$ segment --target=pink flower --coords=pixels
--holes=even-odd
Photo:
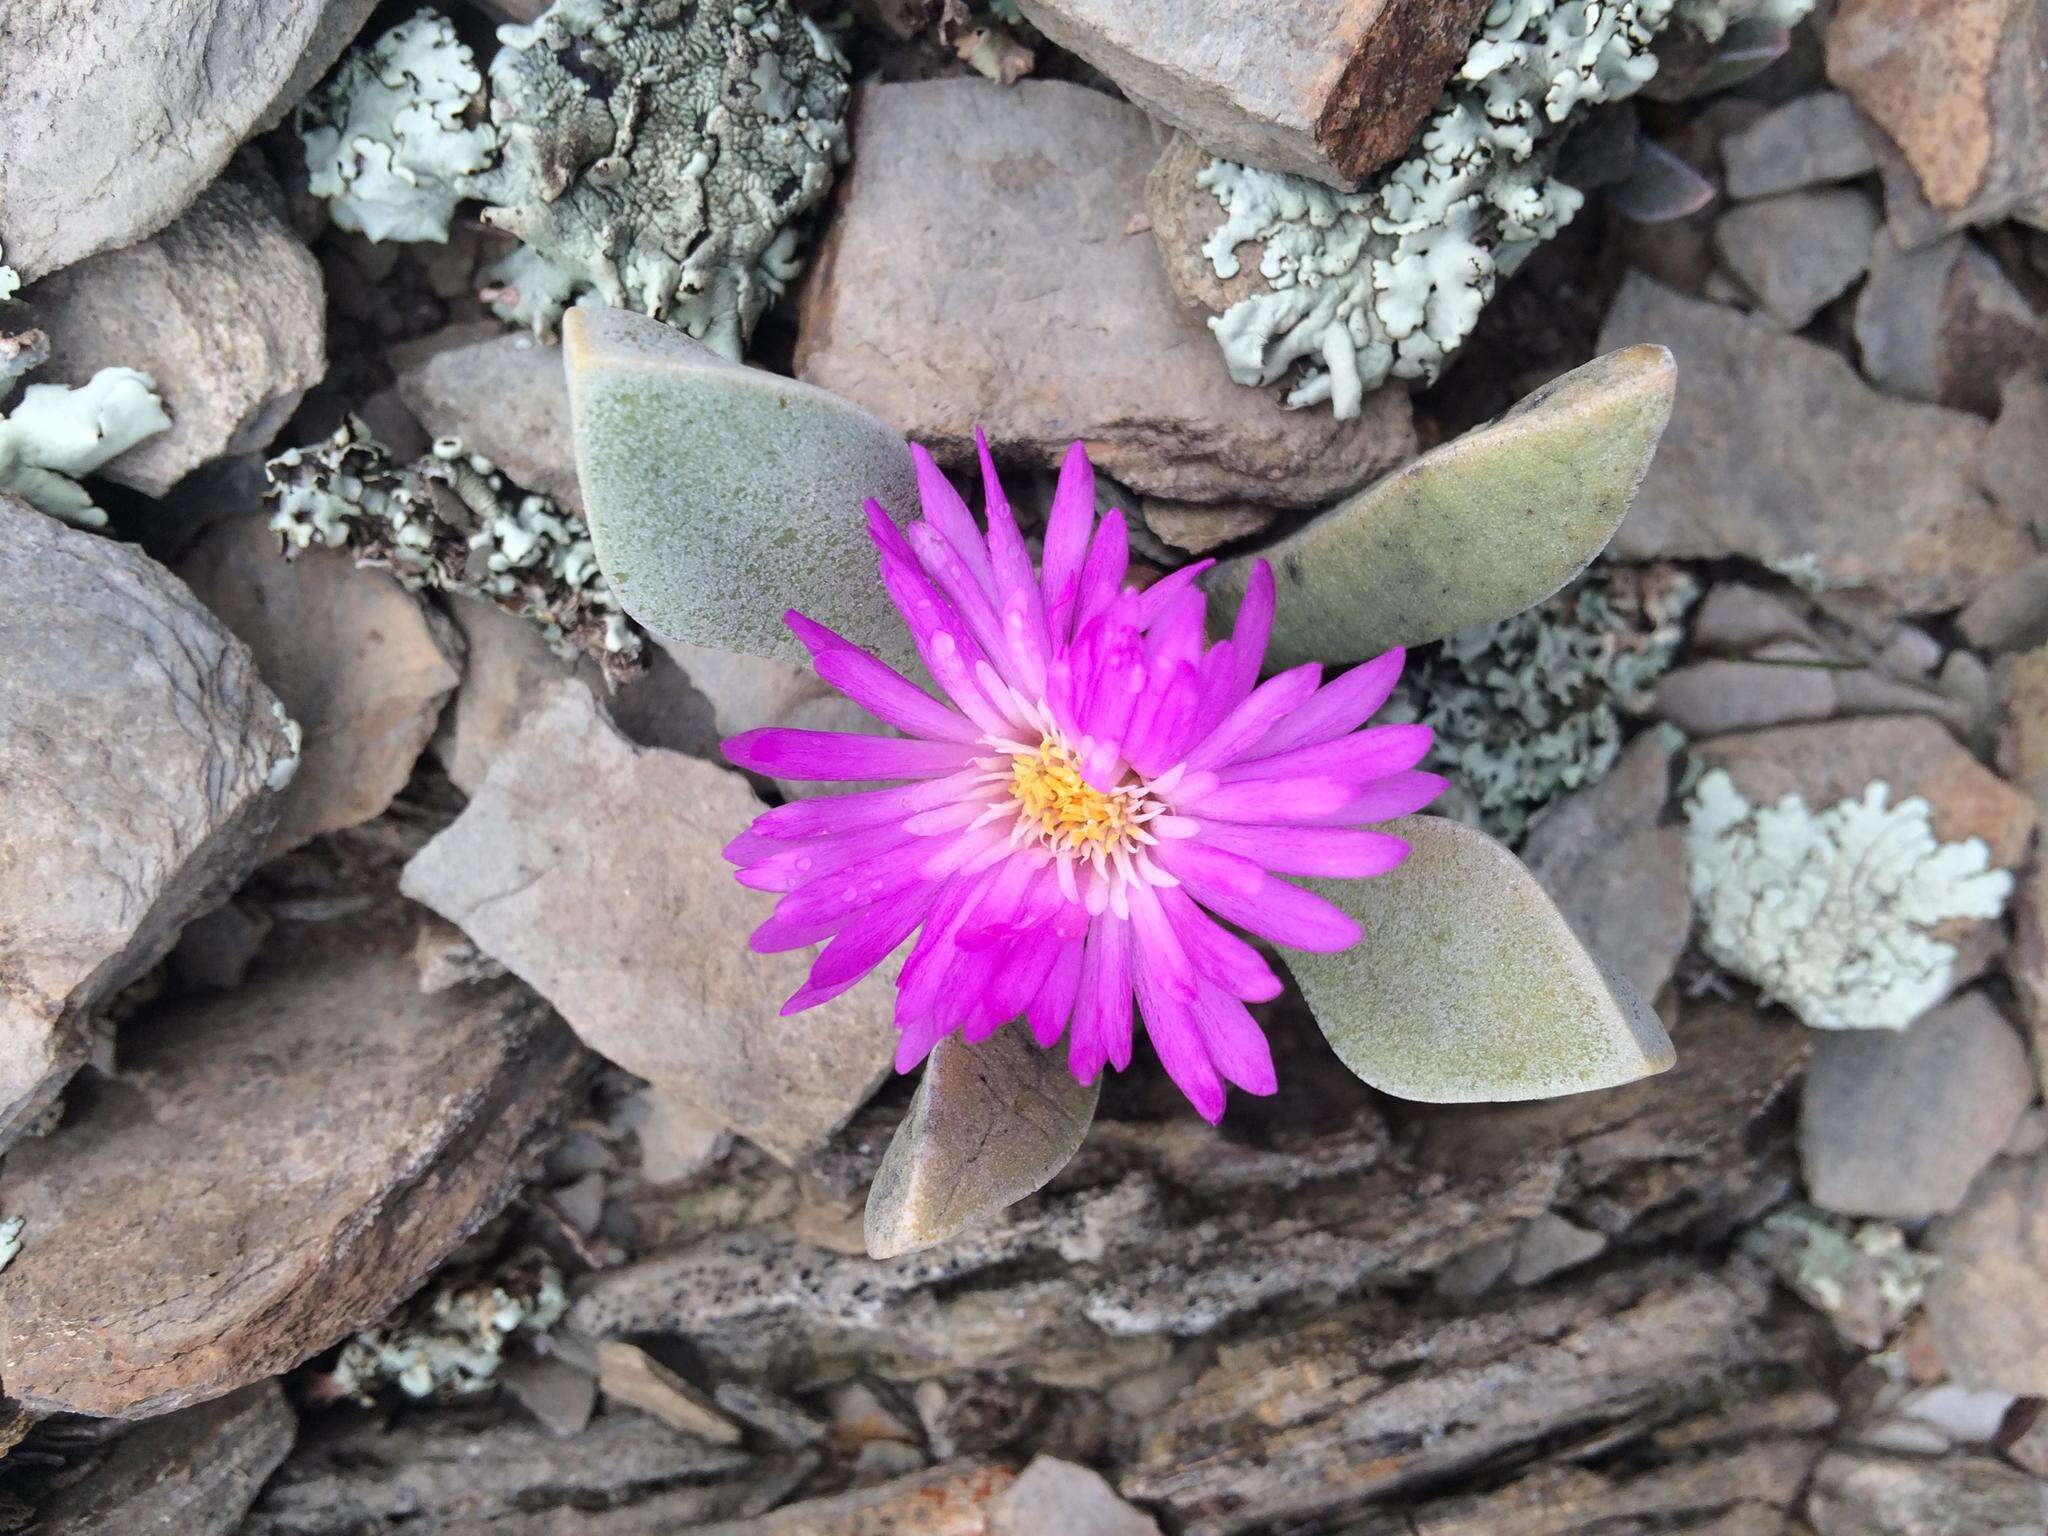
[[[1394,650],[1325,684],[1314,664],[1258,681],[1276,605],[1271,569],[1259,562],[1228,640],[1205,646],[1202,561],[1141,590],[1124,587],[1129,545],[1121,511],[1096,522],[1093,471],[1078,442],[1066,454],[1035,571],[980,434],[988,535],[926,453],[913,447],[924,518],[900,530],[873,500],[866,508],[883,582],[944,698],[939,700],[838,635],[792,610],[785,620],[813,654],[819,675],[903,737],[773,728],[746,732],[724,744],[733,764],[784,779],[904,781],[898,786],[788,804],[767,812],[726,850],[743,884],[783,896],[750,943],[763,953],[827,942],[785,1014],[839,995],[917,933],[897,986],[898,1070],[909,1071],[952,1031],[978,1041],[1022,1015],[1041,1048],[1067,1036],[1071,1072],[1083,1083],[1132,1059],[1135,1006],[1167,1073],[1208,1121],[1220,1120],[1228,1083],[1258,1095],[1277,1087],[1269,1044],[1245,1004],[1277,997],[1282,982],[1233,926],[1284,947],[1333,952],[1361,941],[1359,925],[1335,905],[1281,876],[1368,877],[1393,869],[1410,851],[1401,839],[1368,827],[1427,805],[1445,781],[1415,768],[1432,742],[1423,725],[1361,726],[1391,693],[1404,659]]]

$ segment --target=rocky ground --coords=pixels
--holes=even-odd
[[[336,548],[280,556],[263,463],[360,418],[396,462],[450,437],[560,512],[582,509],[559,354],[478,301],[510,238],[460,214],[448,244],[378,244],[332,225],[284,117],[352,42],[410,14],[353,0],[197,3],[224,52],[198,84],[140,0],[93,8],[128,44],[84,87],[65,7],[30,0],[1,36],[0,163],[0,233],[37,335],[0,303],[0,363],[47,347],[36,381],[81,386],[104,366],[147,371],[172,420],[88,482],[107,526],[79,528],[0,496],[0,1529],[60,1536],[1143,1536],[2018,1536],[2048,1527],[2048,901],[2033,844],[2048,794],[2048,225],[2048,2],[1823,0],[1774,62],[1719,90],[1674,49],[1658,87],[1598,118],[1615,170],[1580,130],[1587,206],[1509,279],[1434,388],[1387,384],[1348,419],[1231,382],[1191,292],[1215,278],[1167,235],[1188,212],[1155,171],[1176,127],[1326,181],[1399,153],[1339,108],[1356,96],[1428,109],[1485,7],[1329,2],[1335,23],[1295,37],[1281,5],[1186,5],[1199,20],[1141,23],[1091,0],[859,0],[842,36],[856,79],[849,165],[819,217],[807,275],[759,322],[749,360],[839,392],[957,465],[979,423],[1033,508],[1075,436],[1137,514],[1149,570],[1251,549],[1602,352],[1657,342],[1677,357],[1678,402],[1648,478],[1600,565],[1535,613],[1418,655],[1402,708],[1438,725],[1457,810],[1512,842],[1598,957],[1654,999],[1679,1052],[1673,1071],[1616,1090],[1526,1105],[1430,1107],[1381,1096],[1338,1069],[1295,991],[1264,1009],[1283,1085],[1208,1129],[1142,1059],[1106,1085],[1082,1149],[1042,1191],[939,1247],[870,1259],[861,1211],[914,1082],[891,1076],[890,991],[873,980],[801,1020],[773,1016],[808,961],[744,948],[767,899],[732,883],[719,849],[787,787],[726,768],[717,739],[758,723],[856,724],[807,670],[685,645],[571,655],[474,591],[419,592]],[[1251,79],[1281,35],[1351,71]],[[1797,794],[1803,853],[1745,818]],[[1834,1028],[1895,1003],[1912,972],[1911,1029]],[[1243,76],[1233,104],[1203,86],[1222,37]],[[1875,932],[1896,968],[1873,980],[1841,958]],[[480,0],[466,35],[538,8]],[[1784,916],[1813,879],[1834,904]],[[52,192],[65,155],[91,190]],[[1851,813],[1881,785],[1867,844]]]

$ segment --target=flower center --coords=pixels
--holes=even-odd
[[[1128,796],[1122,793],[1104,793],[1085,782],[1075,755],[1063,742],[1047,737],[1034,753],[1019,753],[1012,756],[1010,788],[1022,819],[1035,825],[1048,844],[1059,851],[1082,851],[1122,844],[1133,822]]]

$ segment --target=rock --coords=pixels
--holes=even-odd
[[[445,1412],[388,1427],[375,1419],[347,1418],[308,1435],[267,1489],[240,1536],[347,1536],[409,1524],[438,1536],[656,1536],[685,1529],[696,1536],[698,1520],[722,1518],[718,1505],[668,1508],[665,1522],[629,1526],[600,1511],[609,1503],[628,1504],[667,1489],[745,1474],[750,1458],[734,1448],[711,1446],[638,1413],[601,1414],[580,1434],[562,1439],[512,1418],[475,1423]],[[561,1511],[562,1524],[524,1524],[541,1511]]]
[[[127,1433],[85,1479],[44,1502],[35,1528],[40,1536],[232,1536],[266,1481],[292,1447],[296,1420],[277,1382],[269,1381],[169,1416]]]
[[[1963,1206],[1933,1229],[1927,1245],[1940,1262],[1927,1291],[1926,1316],[1942,1362],[1951,1377],[1964,1386],[2035,1396],[2048,1395],[2048,1157],[2024,1162],[2005,1160],[1992,1165],[1972,1186]]]
[[[696,1105],[669,1092],[653,1088],[646,1090],[647,1112],[637,1128],[641,1147],[640,1175],[652,1185],[676,1183],[689,1178],[722,1156],[730,1142],[730,1134],[718,1119]]]
[[[1984,589],[1958,616],[1958,626],[1965,640],[1978,650],[1993,653],[2027,650],[2048,642],[2048,555],[2018,567]]]
[[[2003,774],[2033,797],[2037,805],[2048,811],[2048,646],[2028,651],[2000,665],[2002,709],[1997,761]]]
[[[449,600],[448,611],[462,638],[464,660],[459,688],[441,716],[430,746],[456,787],[474,796],[496,759],[532,711],[554,688],[574,678],[594,687],[602,685],[594,663],[557,657],[535,625],[489,601],[459,595]]]
[[[775,1010],[803,983],[812,952],[756,955],[745,938],[773,907],[773,897],[737,885],[720,851],[761,809],[740,776],[679,754],[636,748],[603,719],[589,691],[571,683],[557,690],[523,725],[461,816],[407,865],[401,889],[461,926],[482,948],[551,1000],[590,1047],[789,1161],[805,1155],[846,1120],[887,1073],[894,1053],[893,990],[883,973],[812,1013],[786,1019]]]
[[[165,570],[130,546],[71,528],[0,495],[0,782],[6,785],[6,815],[0,818],[0,1148],[45,1110],[84,1058],[86,1021],[118,991],[164,957],[186,921],[224,899],[254,867],[280,809],[269,780],[292,755],[277,701],[259,677],[248,651]]]
[[[339,56],[373,9],[374,0],[177,0],[169,10],[155,0],[30,0],[11,8],[9,31],[0,40],[0,76],[8,85],[0,111],[0,141],[10,148],[0,167],[0,239],[8,261],[27,282],[98,252],[130,245],[170,224],[225,167],[234,149],[254,133],[274,125]]]
[[[1672,671],[1656,685],[1657,715],[1690,735],[1709,736],[1827,718],[1838,711],[1839,693],[1833,667],[1817,648],[1801,641],[1767,644],[1751,659],[1710,658],[1691,662]]]
[[[1981,994],[1971,993],[1929,1013],[1904,1032],[1880,1030],[1826,1031],[1815,1043],[1802,1105],[1799,1147],[1807,1184],[1814,1203],[1842,1214],[1916,1220],[1945,1213],[1959,1205],[1973,1178],[1997,1155],[2035,1094],[2027,1054],[2018,1034]]]
[[[1805,1508],[1815,1536],[2035,1536],[2048,1518],[2048,1486],[1990,1456],[1955,1456],[1939,1459],[1848,1449],[1832,1450],[1817,1465]]]
[[[287,1370],[350,1333],[376,1323],[514,1193],[521,1165],[578,1076],[584,1059],[569,1035],[510,982],[423,996],[403,944],[382,943],[278,969],[238,992],[176,1008],[123,1040],[122,1074],[73,1110],[58,1133],[18,1148],[8,1158],[4,1208],[34,1236],[0,1276],[0,1346],[10,1395],[37,1409],[135,1418],[167,1412]]]
[[[1143,185],[1158,151],[1143,113],[1104,94],[1064,82],[1027,80],[1007,89],[978,79],[864,86],[857,107],[864,152],[839,187],[839,204],[802,291],[797,375],[856,401],[948,461],[970,460],[974,425],[984,425],[996,453],[1055,466],[1072,440],[1084,440],[1097,469],[1141,494],[1173,500],[1313,507],[1360,486],[1409,456],[1415,446],[1405,390],[1384,389],[1369,397],[1360,418],[1339,423],[1326,411],[1286,411],[1273,394],[1232,384],[1201,317],[1175,301],[1143,217]],[[940,248],[951,253],[941,269],[926,254]]]
[[[1267,660],[1275,668],[1310,660],[1333,662],[1371,657],[1392,647],[1417,645],[1518,614],[1555,593],[1586,568],[1621,524],[1671,411],[1675,376],[1670,354],[1656,345],[1599,357],[1528,396],[1499,421],[1462,435],[1338,505],[1264,550],[1279,586],[1279,607]],[[1248,556],[1224,562],[1206,580],[1226,623],[1241,599],[1255,559]]]
[[[990,1509],[1017,1481],[1007,1468],[973,1462],[948,1463],[847,1492],[788,1505],[760,1518],[692,1528],[686,1536],[870,1536],[999,1536],[990,1523]]]
[[[530,334],[498,334],[479,339],[457,326],[445,344],[401,369],[397,386],[406,405],[432,437],[458,436],[470,450],[491,459],[514,485],[552,497],[558,504],[581,514],[583,507],[572,435],[568,387],[560,349],[539,344]]]
[[[2004,381],[2037,363],[2045,336],[2028,303],[1989,255],[1975,242],[1959,235],[1922,249],[1901,254],[1888,235],[1876,241],[1873,274],[1856,301],[1853,325],[1866,375],[1891,393],[1968,409],[1988,417],[1997,413]]]
[[[1732,198],[1746,200],[1864,176],[1877,168],[1869,140],[1869,128],[1849,96],[1826,90],[1791,100],[1746,128],[1725,137],[1720,144],[1726,190]]]
[[[1981,464],[1984,483],[1998,506],[2013,519],[2031,522],[2038,536],[2048,537],[2048,379],[2037,371],[2011,374],[2004,385],[1999,413],[1986,442]]]
[[[1670,978],[1692,924],[1682,829],[1660,824],[1671,782],[1672,754],[1656,733],[1649,731],[1632,743],[1606,778],[1556,804],[1537,824],[1523,847],[1523,861],[1584,944],[1606,969],[1625,978],[1642,998],[1654,999]]]
[[[266,851],[274,856],[322,833],[357,825],[382,813],[405,785],[461,675],[461,643],[445,622],[385,571],[358,566],[345,551],[312,549],[286,560],[261,516],[242,516],[216,526],[182,557],[175,568],[196,594],[253,651],[258,669],[303,731],[299,767],[283,795],[283,807]]]
[[[2048,49],[2048,10],[2033,0],[1844,0],[1826,27],[1827,76],[1885,131],[1910,169],[1909,186],[1932,211],[1911,221],[1921,235],[2015,216],[2038,227],[2048,225],[2048,122],[2043,115],[2038,61]],[[1902,222],[1887,178],[1895,228]]]
[[[590,1424],[596,1402],[597,1378],[556,1354],[518,1356],[500,1368],[499,1379],[507,1392],[554,1436],[565,1439],[580,1435]]]
[[[1516,1240],[1509,1277],[1516,1285],[1532,1285],[1591,1260],[1607,1249],[1607,1239],[1601,1233],[1589,1230],[1553,1213],[1546,1213],[1530,1223]]]
[[[1715,222],[1714,241],[1727,267],[1757,296],[1765,313],[1787,332],[1803,329],[1823,307],[1844,293],[1867,269],[1879,223],[1877,210],[1869,198],[1852,188],[1829,188],[1788,193],[1736,206]]]
[[[1137,106],[1185,131],[1216,155],[1349,188],[1369,172],[1402,156],[1463,60],[1485,7],[1484,0],[1311,0],[1306,4],[1275,0],[1160,11],[1134,9],[1112,0],[1023,0],[1022,12],[1048,39],[1100,68]]]
[[[103,367],[128,366],[149,373],[171,417],[171,427],[113,458],[98,473],[159,498],[190,471],[214,459],[265,449],[312,385],[325,376],[325,292],[319,266],[286,222],[282,193],[257,161],[216,182],[175,223],[136,245],[95,256],[38,283],[25,295],[55,344],[38,381],[80,386]]]
[[[197,990],[231,991],[241,986],[273,923],[267,911],[231,901],[187,923],[168,959],[170,971],[181,985]]]
[[[917,1091],[883,1158],[866,1205],[866,1250],[877,1259],[893,1258],[944,1241],[1045,1185],[1078,1150],[1094,1115],[1101,1080],[1084,1086],[1072,1077],[1061,1050],[1041,1050],[1019,1023],[974,1044],[954,1036],[941,1041],[928,1060]]]
[[[1139,504],[1145,525],[1164,543],[1192,555],[1205,554],[1219,546],[1262,533],[1274,523],[1277,514],[1271,508],[1256,506],[1214,506],[1148,499]]]
[[[1482,833],[1446,818],[1415,816],[1386,824],[1415,850],[1400,868],[1371,880],[1306,882],[1362,923],[1372,942],[1332,955],[1289,952],[1286,960],[1320,1026],[1346,1067],[1381,1091],[1428,1103],[1498,1102],[1542,1098],[1616,1086],[1666,1071],[1674,1061],[1671,1043],[1649,1005],[1587,953],[1557,908],[1514,855]],[[1462,936],[1454,948],[1443,940],[1453,930]]]
[[[1633,275],[1625,283],[1600,335],[1602,348],[1655,340],[1671,347],[1684,385],[1648,475],[1611,548],[1625,561],[1741,556],[1756,562],[1806,564],[1832,586],[1858,588],[1857,596],[1884,613],[1930,613],[1959,606],[1998,576],[2033,557],[2033,543],[2018,520],[1992,507],[1979,486],[1975,462],[1987,429],[1969,414],[1891,399],[1865,386],[1836,353],[1718,305],[1683,298]]]
[[[1120,1499],[1100,1473],[1048,1455],[1038,1455],[1029,1463],[1008,1490],[990,1503],[988,1536],[1148,1536],[1159,1536],[1158,1523]]]
[[[714,1445],[736,1446],[742,1438],[740,1427],[719,1410],[711,1398],[636,1345],[626,1341],[607,1339],[597,1344],[598,1384],[605,1396],[646,1412],[674,1429]]]
[[[665,324],[623,309],[577,307],[564,317],[564,347],[579,468],[596,555],[619,602],[657,638],[808,665],[809,652],[788,633],[781,616],[791,606],[893,663],[914,666],[914,649],[876,574],[874,550],[860,508],[872,498],[903,522],[919,509],[912,461],[898,434],[866,411],[819,388],[729,361]]]

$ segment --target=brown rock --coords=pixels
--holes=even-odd
[[[1933,211],[1936,230],[2016,216],[2041,227],[2048,220],[2048,114],[2043,113],[2040,62],[2048,45],[2048,10],[2033,0],[1844,0],[1826,29],[1827,76],[1881,126],[1901,151],[1919,192]]]
[[[42,1410],[134,1417],[164,1413],[289,1369],[349,1333],[377,1322],[510,1196],[539,1128],[562,1107],[584,1059],[569,1034],[510,982],[422,996],[402,945],[300,963],[230,994],[172,1011],[123,1044],[122,1074],[73,1111],[60,1131],[10,1154],[0,1206],[23,1219],[30,1242],[0,1277],[0,1345],[9,1395]]]
[[[1941,1261],[1927,1292],[1926,1309],[1935,1344],[1951,1376],[1964,1386],[2048,1397],[2048,1156],[2029,1161],[2001,1160],[1977,1179],[1962,1207],[1934,1228],[1928,1247]]]
[[[1852,188],[1825,188],[1784,194],[1732,207],[1715,225],[1714,240],[1724,262],[1757,298],[1764,313],[1787,331],[1800,330],[1863,275],[1870,262],[1872,240],[1879,227],[1878,213],[1869,196]]]
[[[1815,1469],[1805,1511],[1815,1536],[2029,1536],[2048,1519],[2048,1488],[2023,1472],[1987,1455],[1967,1455],[1936,1458],[1840,1448],[1826,1455]]]
[[[39,1536],[230,1536],[238,1527],[265,1483],[293,1445],[295,1418],[278,1383],[270,1380],[208,1403],[183,1410],[126,1434],[85,1479],[42,1505],[36,1527]]]
[[[75,529],[0,495],[0,856],[0,1148],[47,1107],[85,1056],[84,1025],[96,1009],[168,952],[185,921],[223,900],[252,869],[279,811],[268,778],[292,753],[274,699],[247,651],[173,576],[133,547]]]
[[[1656,685],[1657,715],[1689,734],[1707,736],[1827,718],[1836,713],[1839,701],[1833,664],[1813,646],[1795,641],[1767,644],[1753,659],[1705,658],[1674,669]]]
[[[1690,930],[1692,914],[1682,829],[1660,824],[1669,789],[1672,766],[1670,751],[1653,731],[1634,741],[1606,778],[1558,803],[1539,821],[1523,848],[1523,859],[1580,938],[1608,971],[1625,976],[1643,998],[1654,999],[1669,979]]]
[[[2048,643],[2048,555],[2018,567],[1988,586],[1957,616],[1958,627],[1968,645],[1988,654],[2022,650]]]
[[[704,1526],[691,1531],[688,1536],[997,1536],[990,1523],[990,1509],[1016,1482],[1015,1474],[1006,1467],[958,1461],[833,1496],[794,1503],[760,1518]]]
[[[2001,666],[2001,695],[2003,710],[1998,747],[1998,761],[2001,771],[2044,807],[2048,807],[2048,646],[2023,653]]]
[[[2003,388],[1998,416],[1987,439],[1982,458],[1983,480],[1995,503],[2012,519],[2031,523],[2038,537],[2048,537],[2048,378],[2034,371],[2011,374]]]
[[[598,1384],[606,1396],[650,1414],[672,1428],[714,1445],[736,1446],[742,1438],[740,1428],[714,1404],[711,1398],[635,1344],[622,1340],[602,1340],[597,1346]]]
[[[1203,555],[1223,545],[1259,534],[1271,527],[1278,516],[1271,508],[1249,505],[1204,505],[1147,499],[1139,505],[1146,526],[1166,544],[1192,555]]]
[[[103,367],[128,366],[151,375],[171,417],[171,427],[107,462],[99,474],[160,497],[190,471],[216,458],[264,449],[325,371],[325,288],[318,263],[286,223],[281,194],[259,162],[245,162],[235,173],[215,182],[177,222],[142,243],[94,257],[37,284],[26,295],[55,345],[39,380],[77,386]]]
[[[1120,1499],[1100,1473],[1048,1455],[1039,1455],[1029,1463],[1008,1490],[990,1503],[990,1536],[1159,1536],[1158,1523]]]
[[[798,376],[857,402],[949,460],[970,458],[974,424],[984,424],[996,451],[1055,465],[1073,439],[1084,441],[1098,468],[1139,493],[1183,501],[1250,501],[1312,508],[1364,483],[1414,451],[1407,395],[1397,388],[1375,393],[1358,419],[1339,423],[1325,411],[1285,411],[1275,395],[1231,384],[1202,319],[1175,302],[1143,219],[1143,182],[1158,152],[1143,114],[1127,104],[1067,82],[1025,81],[1006,89],[978,79],[864,86],[856,125],[866,150],[840,185],[839,203],[804,290],[796,358]]]
[[[1633,275],[1624,285],[1600,335],[1602,349],[1658,341],[1676,353],[1681,384],[1673,414],[1648,475],[1610,549],[1623,560],[1740,556],[1759,562],[1802,562],[1882,612],[1931,612],[1956,607],[2036,551],[2022,524],[1993,506],[1980,487],[1976,462],[1988,429],[1968,413],[1895,400],[1868,388],[1834,352],[1718,305],[1683,298]]]
[[[1133,7],[1116,0],[1022,0],[1023,14],[1048,38],[1104,71],[1134,103],[1188,133],[1213,154],[1346,187],[1404,153],[1468,51],[1486,0],[1271,0],[1161,8]]]
[[[809,970],[810,952],[757,955],[746,937],[772,910],[773,898],[737,885],[720,851],[761,809],[740,776],[679,754],[634,747],[602,716],[588,690],[570,683],[526,720],[460,818],[408,864],[401,889],[461,926],[477,944],[553,1001],[590,1047],[714,1116],[785,1160],[804,1155],[844,1122],[888,1071],[895,1043],[889,968],[829,1005],[792,1019],[776,1012]]]
[[[1977,243],[1959,235],[1922,249],[1901,254],[1888,234],[1876,240],[1873,273],[1854,304],[1854,329],[1865,374],[1890,393],[1964,408],[1988,417],[1998,414],[2003,383],[2036,363],[2041,354],[2044,333],[2025,298]]]
[[[313,549],[286,560],[262,518],[246,515],[212,528],[178,563],[177,572],[226,625],[255,652],[256,665],[303,731],[301,759],[267,850],[274,856],[322,833],[360,824],[381,813],[407,781],[461,675],[459,637],[386,572],[359,566],[343,551]]]
[[[581,513],[582,503],[570,426],[568,392],[560,349],[542,345],[526,333],[467,339],[459,326],[449,345],[437,349],[401,370],[397,385],[406,405],[433,437],[456,436],[472,451],[491,459],[515,485],[550,496],[561,505]]]

